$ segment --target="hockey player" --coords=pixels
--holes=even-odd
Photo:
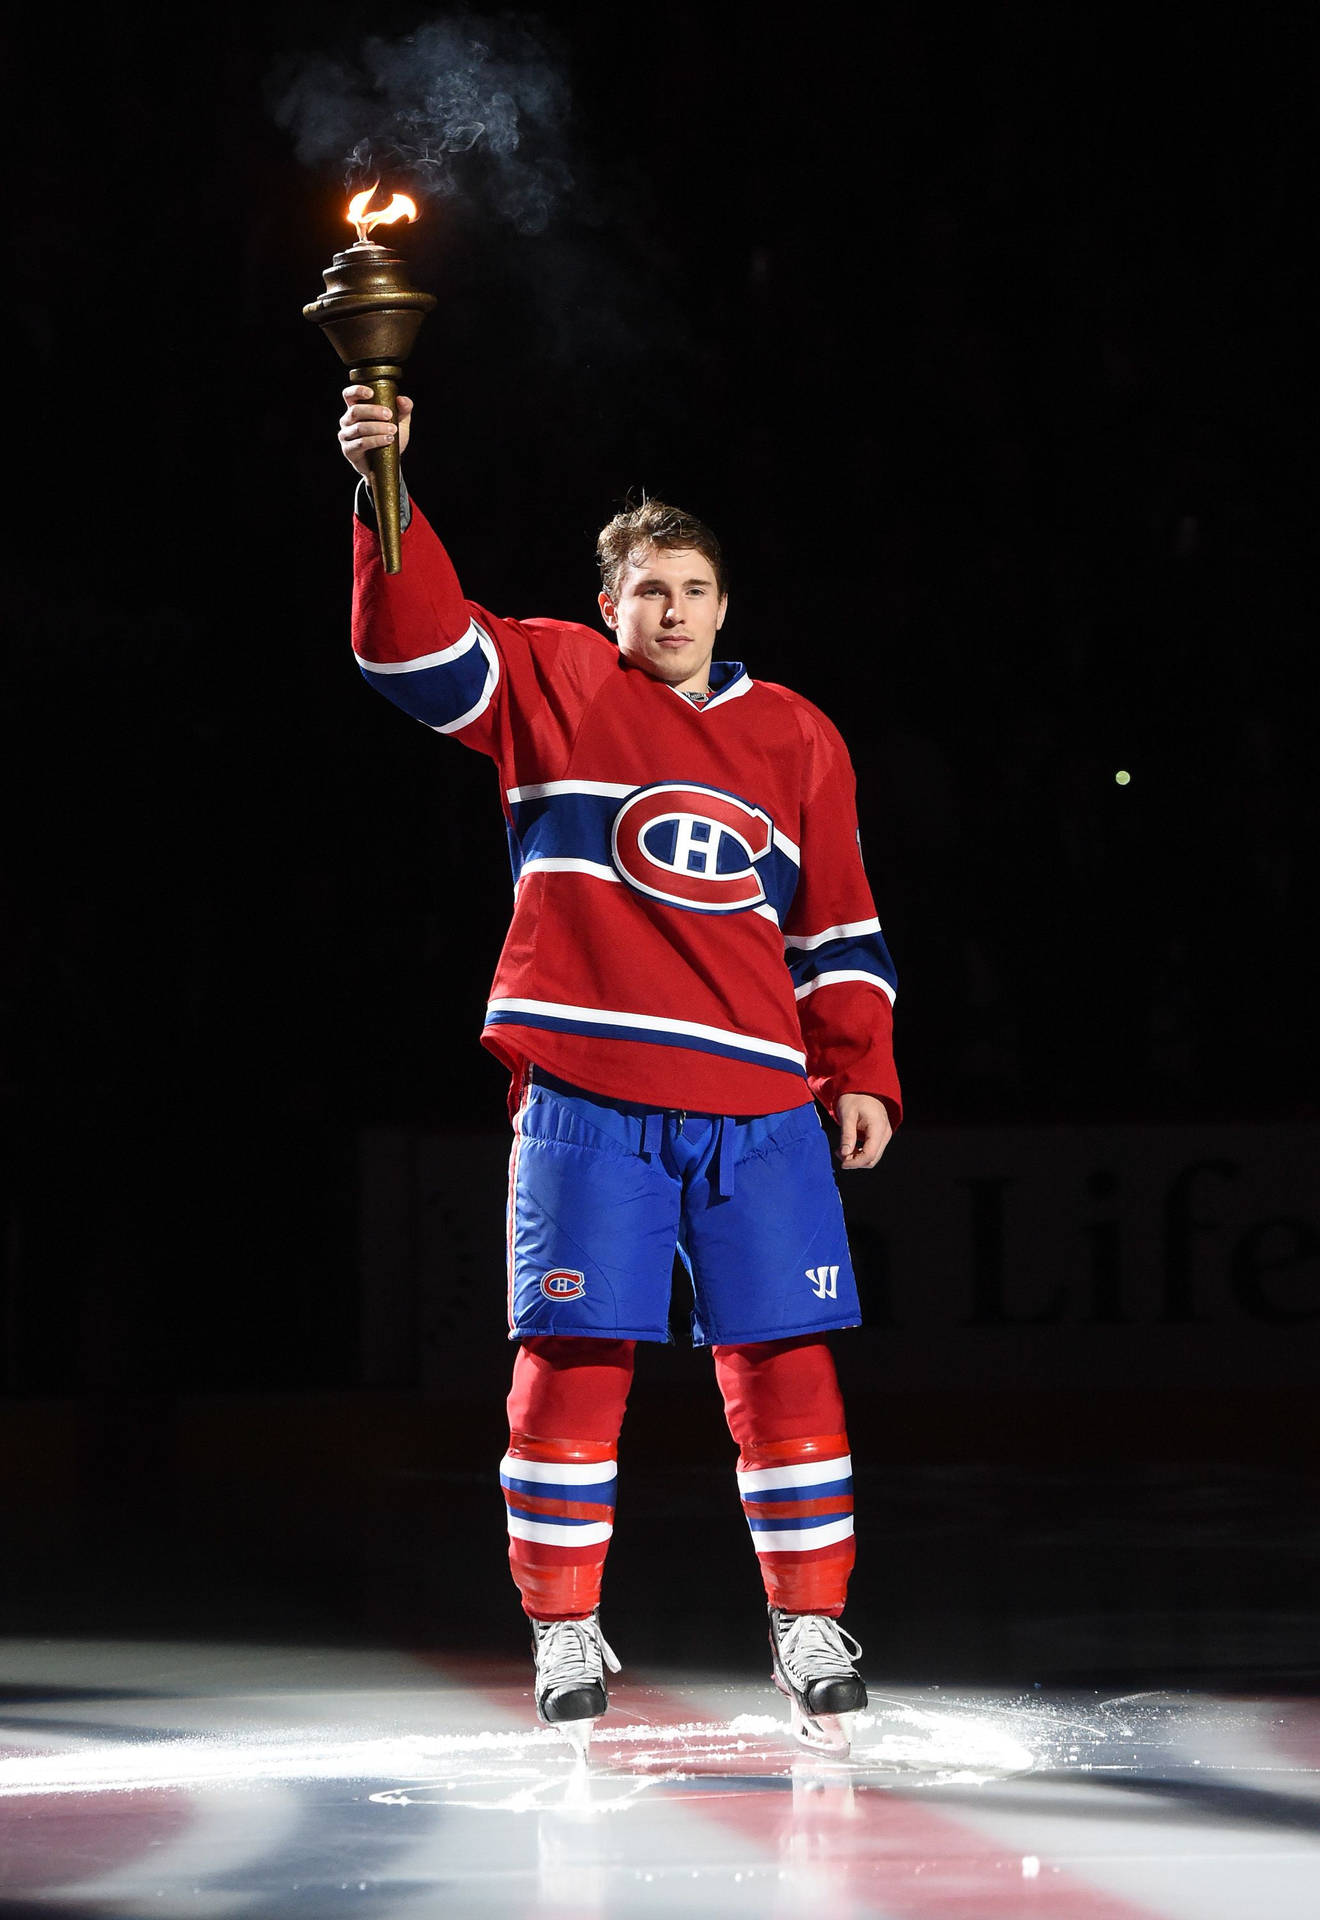
[[[617,1445],[638,1340],[667,1341],[671,1268],[676,1247],[693,1279],[693,1343],[710,1345],[738,1460],[739,1488],[767,1594],[774,1681],[789,1698],[796,1736],[818,1750],[847,1751],[850,1718],[866,1701],[856,1642],[838,1625],[854,1556],[851,1467],[836,1373],[824,1335],[861,1319],[839,1200],[813,1095],[839,1120],[844,1169],[875,1166],[900,1115],[890,1036],[894,977],[859,856],[851,764],[837,731],[810,702],[713,655],[729,607],[719,543],[698,520],[656,501],[614,518],[599,537],[604,634],[572,622],[500,618],[465,599],[448,556],[418,509],[405,501],[404,571],[388,577],[379,563],[367,485],[360,487],[355,528],[354,644],[365,678],[413,717],[496,761],[515,874],[515,907],[490,998],[482,1040],[511,1071],[513,1133],[507,1221],[510,1336],[517,1341],[503,1469],[512,1573],[532,1625],[538,1714],[584,1744],[607,1701],[604,1668],[619,1669],[598,1624],[601,1576],[612,1528]],[[408,437],[413,406],[400,397],[397,424],[360,386],[345,389],[340,449],[365,480],[372,448]]]

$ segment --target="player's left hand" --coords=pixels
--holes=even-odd
[[[844,1093],[838,1099],[837,1112],[841,1133],[837,1156],[844,1170],[862,1170],[876,1165],[892,1136],[893,1129],[885,1106],[878,1097],[863,1093]]]

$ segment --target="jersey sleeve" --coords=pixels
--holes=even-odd
[[[526,747],[553,762],[555,740],[569,741],[584,691],[614,660],[612,644],[586,628],[553,621],[517,621],[495,616],[465,597],[449,555],[415,502],[403,536],[403,570],[395,576],[385,574],[373,530],[355,516],[352,644],[365,680],[405,712],[437,733],[450,735],[512,770]]]
[[[901,1092],[894,1062],[892,1038],[896,972],[881,932],[860,852],[853,771],[843,740],[822,713],[802,701],[802,720],[808,739],[801,823],[801,877],[784,928],[786,961],[792,976],[812,1092],[833,1115],[841,1093],[870,1093],[882,1099],[895,1126],[901,1118]]]

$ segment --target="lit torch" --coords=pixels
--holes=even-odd
[[[417,218],[417,208],[408,197],[395,193],[386,208],[368,212],[375,185],[351,199],[347,217],[357,230],[357,243],[335,257],[323,274],[326,291],[302,309],[305,317],[322,327],[349,373],[350,383],[371,386],[374,401],[394,412],[403,366],[425,316],[436,304],[435,297],[412,286],[402,257],[368,238],[374,226]],[[401,571],[400,474],[397,440],[368,454],[381,554],[387,574]]]

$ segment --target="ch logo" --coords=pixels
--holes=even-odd
[[[761,904],[767,897],[756,865],[771,852],[774,824],[762,809],[718,789],[670,781],[642,789],[625,800],[614,820],[611,841],[612,860],[622,879],[635,890],[668,904],[700,912],[725,913],[744,911]]]
[[[839,1267],[835,1266],[822,1266],[806,1270],[806,1276],[812,1283],[814,1294],[821,1299],[837,1299],[837,1282]]]
[[[540,1290],[545,1297],[553,1301],[561,1301],[583,1297],[585,1290],[585,1279],[582,1271],[558,1269],[548,1271],[540,1280]]]

